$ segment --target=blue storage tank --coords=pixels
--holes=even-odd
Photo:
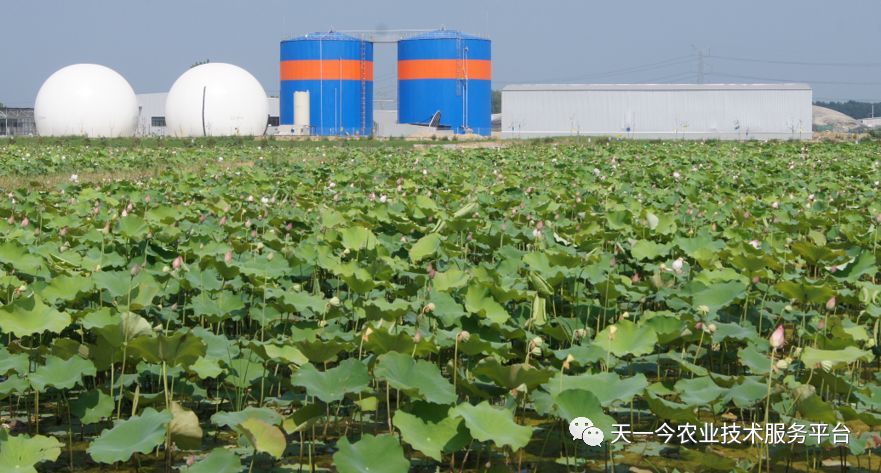
[[[280,125],[294,125],[294,92],[305,91],[310,92],[310,134],[326,136],[370,136],[373,130],[373,43],[340,33],[331,32],[327,33],[313,33],[280,43]]]
[[[486,39],[449,30],[439,30],[407,38],[398,42],[398,77],[399,123],[428,125],[436,113],[440,113],[440,127],[452,129],[455,134],[473,133],[486,136],[491,135],[491,42]]]

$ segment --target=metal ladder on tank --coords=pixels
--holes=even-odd
[[[361,90],[360,98],[361,102],[361,117],[360,128],[362,137],[367,135],[367,59],[366,42],[362,39],[360,43],[360,78],[361,82],[360,86]]]
[[[467,47],[463,47],[463,41],[461,36],[457,34],[456,49],[456,61],[457,95],[462,97],[462,106],[463,132],[467,125],[467,72],[466,53]]]

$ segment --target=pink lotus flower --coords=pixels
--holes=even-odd
[[[785,341],[785,333],[783,324],[779,324],[770,337],[769,342],[773,350],[775,351],[783,346]]]
[[[148,193],[146,196],[145,194],[144,201],[146,203],[150,203],[151,199],[150,195]]]
[[[631,279],[632,283],[636,283],[640,282],[640,277],[639,273],[636,273],[632,275]]]
[[[836,298],[837,297],[833,296],[829,299],[828,299],[825,305],[826,309],[830,311],[834,310],[836,306]]]
[[[752,240],[748,243],[757,250],[761,248],[761,242],[760,242],[757,240]]]
[[[15,221],[14,217],[10,215],[7,220],[7,223],[11,225],[15,223]]]
[[[228,264],[232,262],[233,258],[233,256],[232,251],[227,251],[224,256],[224,262]]]
[[[432,264],[430,262],[427,266],[427,272],[430,279],[434,279],[436,275],[436,271]]]
[[[179,270],[182,266],[184,261],[182,257],[182,256],[179,255],[173,260],[172,264],[172,268],[175,270]]]
[[[227,221],[227,217],[226,216],[222,216],[219,222],[219,223],[221,226],[225,225]]]
[[[28,218],[26,217],[25,216],[21,222],[21,227],[27,227],[29,224],[30,223]]]

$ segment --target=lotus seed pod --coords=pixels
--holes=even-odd
[[[336,307],[340,306],[341,303],[339,298],[335,296],[329,300],[329,304],[334,307]]]

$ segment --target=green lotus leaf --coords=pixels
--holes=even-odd
[[[28,356],[22,353],[11,354],[5,347],[0,347],[0,376],[4,376],[10,373],[27,374],[30,368],[30,362]]]
[[[479,441],[490,441],[499,447],[507,445],[515,451],[525,447],[531,439],[533,428],[514,423],[513,412],[504,408],[495,408],[485,401],[476,406],[464,403],[450,409],[450,417],[462,417],[472,437]]]
[[[649,325],[638,325],[625,319],[617,322],[616,324],[608,326],[595,336],[594,343],[615,356],[622,357],[626,355],[639,356],[646,355],[652,353],[658,340],[656,332]]]
[[[822,365],[824,363],[829,363],[834,367],[853,363],[859,360],[867,362],[873,361],[874,357],[871,352],[859,349],[852,346],[839,350],[823,350],[810,347],[805,347],[801,356],[801,360],[807,367],[812,368]]]
[[[35,466],[39,463],[47,461],[54,461],[59,457],[63,444],[53,437],[38,435],[31,437],[26,435],[10,436],[7,429],[0,429],[0,473],[37,473]]]
[[[377,243],[376,235],[368,229],[360,226],[355,226],[342,229],[340,231],[343,246],[350,250],[358,251],[363,249],[368,250],[373,250]]]
[[[215,448],[203,459],[191,466],[182,468],[180,473],[239,473],[242,468],[241,457],[232,451],[222,448]]]
[[[337,444],[338,450],[333,456],[334,466],[342,473],[407,473],[410,468],[410,463],[404,455],[403,449],[395,437],[390,435],[384,435],[374,436],[370,434],[365,434],[356,443],[350,443],[347,437],[343,437]]]
[[[721,398],[729,391],[725,388],[719,387],[709,376],[686,379],[681,379],[676,382],[673,389],[678,393],[681,401],[688,405],[702,407],[711,405]]]
[[[45,364],[38,367],[30,376],[30,380],[35,389],[43,391],[48,387],[53,387],[57,389],[72,389],[82,381],[82,376],[96,376],[96,368],[92,361],[84,359],[78,356],[74,356],[66,360],[53,356],[47,356]]]
[[[569,389],[558,393],[553,398],[556,416],[568,423],[578,417],[588,417],[593,423],[593,424],[602,430],[606,441],[612,440],[613,424],[616,423],[615,419],[607,415],[596,396],[592,392],[582,389]]]
[[[444,272],[437,272],[432,282],[433,288],[438,291],[445,292],[463,287],[468,283],[469,277],[468,273],[458,268],[454,267]]]
[[[386,380],[393,388],[402,390],[409,394],[437,404],[452,404],[457,400],[452,384],[443,377],[435,364],[426,361],[413,359],[407,354],[396,352],[389,352],[379,357],[374,372],[377,377]]]
[[[100,390],[92,390],[82,394],[76,399],[70,401],[71,413],[80,419],[83,424],[93,424],[112,416],[115,406],[112,397]]]
[[[44,300],[50,304],[54,304],[60,301],[65,302],[70,302],[76,300],[80,295],[88,293],[94,289],[94,283],[90,277],[78,275],[61,275],[56,277],[44,288],[39,292]]]
[[[119,233],[124,237],[128,239],[137,240],[145,238],[149,230],[147,223],[142,219],[135,215],[128,215],[119,219],[118,228]]]
[[[310,363],[303,365],[291,376],[291,385],[304,387],[310,396],[314,396],[323,401],[329,403],[342,400],[345,394],[359,392],[367,388],[370,378],[366,365],[361,361],[354,359],[346,359],[336,367],[323,371],[319,371]]]
[[[490,293],[489,289],[481,285],[472,283],[469,287],[465,297],[465,307],[469,312],[486,317],[490,322],[500,325],[504,324],[509,320],[510,316],[503,306],[496,301]]]
[[[636,396],[642,394],[648,385],[646,377],[641,373],[629,378],[622,378],[617,373],[611,372],[588,374],[573,376],[558,374],[543,385],[543,388],[554,397],[564,390],[578,389],[588,391],[595,395],[603,407],[610,407],[614,402],[629,403]]]
[[[631,254],[638,260],[652,260],[668,254],[672,246],[667,244],[662,244],[647,240],[638,240],[631,246]]]
[[[171,407],[172,419],[168,426],[168,431],[171,437],[171,441],[179,448],[183,450],[196,450],[201,447],[203,432],[196,414],[192,411],[182,407],[176,402],[172,402]]]
[[[249,418],[254,418],[259,419],[271,425],[279,425],[282,421],[282,416],[273,410],[268,408],[247,407],[241,411],[231,412],[219,412],[211,416],[210,421],[219,427],[234,427],[242,423]]]
[[[712,311],[716,311],[727,306],[744,295],[747,287],[743,282],[735,281],[730,282],[718,283],[704,288],[702,284],[694,284],[697,286],[692,294],[692,304],[695,309],[705,307]]]
[[[188,367],[189,371],[196,374],[199,378],[204,379],[216,378],[223,374],[223,370],[220,366],[218,360],[201,356],[195,362]]]
[[[441,236],[436,233],[431,233],[419,239],[409,250],[409,256],[412,262],[417,263],[426,258],[435,254],[440,247],[442,240]]]
[[[10,333],[18,337],[22,337],[46,332],[59,333],[71,324],[71,318],[68,314],[60,312],[54,308],[45,304],[36,294],[28,297],[20,297],[11,303],[0,308],[0,331]]]
[[[139,416],[133,416],[126,420],[117,422],[112,429],[105,429],[88,447],[87,452],[95,462],[110,464],[129,460],[134,453],[148,453],[164,442],[166,437],[167,425],[173,417],[169,411],[158,412],[152,408],[148,408]]]
[[[185,368],[195,363],[198,359],[206,354],[206,347],[202,339],[190,332],[178,332],[169,336],[161,334],[154,337],[141,336],[129,342],[129,349],[133,354],[137,354],[150,363],[165,363],[169,366],[181,366]]]
[[[523,385],[530,391],[545,383],[555,375],[555,371],[537,368],[524,364],[501,365],[495,358],[486,358],[471,370],[474,375],[486,377],[499,386],[506,389],[511,390]]]
[[[425,455],[438,461],[442,461],[443,452],[451,452],[459,449],[467,443],[470,437],[462,419],[450,417],[446,417],[438,422],[432,422],[398,409],[393,418],[393,424],[401,433],[402,440]]]
[[[278,459],[282,458],[287,442],[283,432],[277,427],[257,418],[252,417],[239,424],[238,428],[249,441],[256,451],[261,452],[265,452]]]

